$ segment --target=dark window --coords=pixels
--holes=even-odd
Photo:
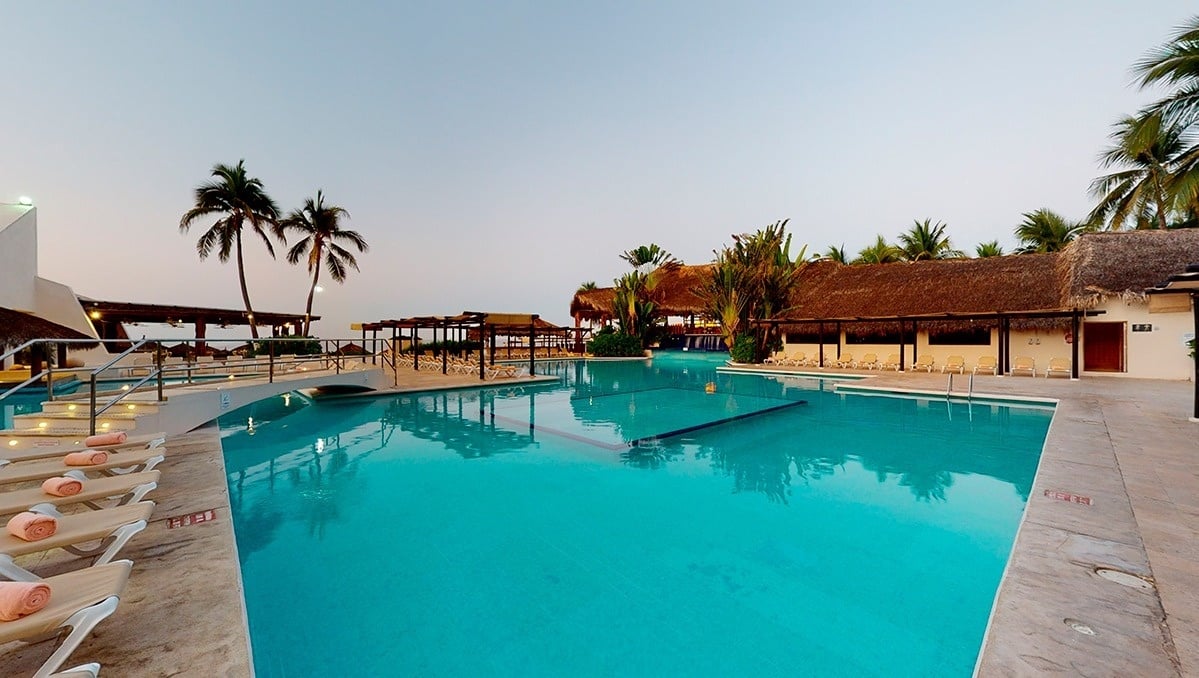
[[[929,345],[952,345],[989,346],[991,342],[991,328],[979,327],[962,330],[950,331],[936,331],[929,334]]]
[[[787,344],[816,344],[820,343],[820,336],[818,332],[790,332],[785,335]],[[824,338],[824,343],[831,343],[835,344],[837,339],[836,334],[833,330],[825,333]]]
[[[889,332],[871,333],[866,333],[846,332],[846,344],[891,344],[898,345],[900,342],[900,333],[897,331],[887,331]],[[905,338],[909,343],[911,340],[911,333],[910,330]]]

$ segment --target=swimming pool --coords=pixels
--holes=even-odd
[[[262,676],[357,675],[968,675],[974,666],[993,599],[1029,493],[1052,412],[1040,409],[838,394],[820,380],[716,374],[719,357],[661,355],[649,363],[559,363],[557,384],[420,394],[313,404],[294,395],[262,402],[220,420],[256,670]]]

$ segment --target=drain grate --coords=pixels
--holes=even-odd
[[[1104,579],[1121,585],[1140,590],[1150,590],[1154,588],[1153,582],[1141,576],[1128,572],[1105,567],[1095,567],[1094,571],[1096,575]]]

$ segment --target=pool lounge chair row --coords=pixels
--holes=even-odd
[[[23,511],[56,518],[57,526],[50,536],[29,542],[6,531],[0,537],[0,581],[39,583],[49,587],[50,597],[44,608],[11,621],[0,621],[0,665],[4,665],[3,653],[56,637],[58,645],[34,674],[35,678],[50,676],[97,676],[101,666],[94,662],[56,673],[97,624],[115,612],[133,566],[130,560],[113,560],[128,541],[146,527],[156,504],[143,498],[157,487],[161,471],[151,469],[166,453],[163,433],[129,439],[123,444],[104,447],[110,461],[97,466],[67,467],[62,459],[53,456],[80,449],[67,447],[26,450],[0,457],[0,522],[6,522]],[[35,571],[41,562],[31,557],[61,549],[79,558],[71,571],[43,578]],[[45,493],[40,482],[57,476],[79,481],[80,491],[63,496]],[[16,560],[29,557],[28,562]]]
[[[847,369],[899,371],[899,353],[890,354],[885,361],[879,361],[877,353],[867,353],[859,360],[851,353],[844,353],[838,358],[826,357],[824,367]],[[907,367],[907,371],[917,371],[965,374],[968,365],[963,355],[950,355],[943,364],[938,366],[934,356],[924,353]],[[802,352],[777,353],[767,358],[763,363],[781,366],[818,367],[820,361],[810,359]],[[972,374],[998,374],[998,360],[993,356],[980,356],[971,370]],[[1011,375],[1023,374],[1037,375],[1035,361],[1028,357],[1015,357],[1011,367]],[[1054,374],[1071,376],[1071,363],[1068,359],[1053,358],[1044,372],[1046,378]]]

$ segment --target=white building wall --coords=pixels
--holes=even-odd
[[[36,302],[35,281],[37,277],[37,243],[36,212],[34,208],[14,205],[0,205],[0,306],[16,310],[34,311]]]
[[[1194,366],[1184,342],[1195,330],[1192,312],[1149,313],[1147,303],[1141,301],[1125,302],[1119,299],[1111,299],[1097,308],[1107,312],[1090,320],[1104,322],[1125,322],[1125,361],[1127,372],[1119,374],[1108,372],[1083,372],[1087,374],[1160,379],[1190,380],[1194,373]],[[1132,332],[1133,324],[1152,326],[1151,332]],[[1085,347],[1085,331],[1083,339]]]

